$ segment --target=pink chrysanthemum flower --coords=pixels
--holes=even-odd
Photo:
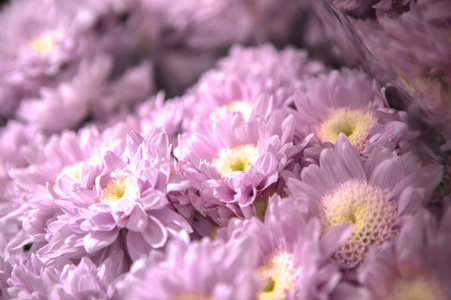
[[[304,135],[313,132],[317,135],[321,142],[335,143],[340,133],[346,134],[353,146],[366,157],[376,148],[387,148],[398,151],[402,147],[407,148],[402,144],[416,136],[409,129],[406,123],[406,114],[385,107],[381,94],[375,88],[374,83],[364,72],[347,69],[340,71],[333,71],[326,75],[321,75],[303,82],[303,86],[297,91],[294,101],[297,109],[296,117],[297,129]]]
[[[213,67],[215,63],[232,44],[249,45],[272,41],[280,47],[288,44],[294,30],[292,26],[297,18],[301,5],[295,0],[283,0],[275,3],[271,0],[243,2],[231,0],[217,2],[189,0],[173,0],[167,1],[158,0],[154,1],[144,1],[148,9],[148,25],[155,57],[157,76],[170,96],[182,94],[183,90],[195,83],[200,74]],[[274,48],[269,53],[276,52]]]
[[[258,299],[326,299],[340,279],[341,275],[336,267],[326,263],[328,259],[350,235],[352,229],[350,225],[345,225],[338,227],[320,239],[320,225],[317,219],[309,217],[304,203],[288,198],[281,199],[277,194],[269,199],[268,209],[262,222],[256,218],[245,220],[234,219],[229,222],[228,226],[219,230],[217,236],[230,242],[245,236],[251,236],[256,239],[260,253],[258,266],[255,270],[260,280],[260,288]]]
[[[141,128],[142,132],[145,132],[156,126],[160,127],[167,133],[170,143],[173,147],[177,146],[177,135],[182,132],[182,127],[181,125],[184,117],[185,103],[179,98],[170,99],[165,101],[165,96],[162,91],[155,96],[138,106],[135,112],[134,116],[136,116]]]
[[[0,133],[0,142],[3,146],[0,150],[0,182],[3,183],[7,181],[9,177],[8,173],[11,168],[23,168],[27,166],[29,162],[27,162],[27,153],[24,152],[24,148],[33,141],[37,139],[38,132],[37,128],[20,123],[16,121],[9,121],[6,126],[1,128]],[[2,189],[4,186],[2,183]]]
[[[203,215],[211,216],[217,223],[224,224],[233,216],[246,217],[256,213],[253,203],[258,196],[272,185],[277,183],[281,172],[291,163],[293,156],[301,152],[311,138],[309,137],[301,144],[293,145],[294,128],[292,115],[288,115],[283,111],[274,111],[268,119],[245,121],[241,114],[223,114],[221,118],[212,118],[199,125],[195,132],[182,135],[179,140],[178,156],[180,173],[192,183],[193,187],[199,191],[200,195],[198,202],[193,204]]]
[[[18,117],[48,132],[57,132],[67,129],[77,129],[83,121],[89,117],[99,121],[104,121],[113,115],[122,111],[127,111],[132,107],[145,99],[153,92],[150,67],[147,63],[131,69],[115,80],[110,79],[113,68],[113,58],[105,55],[99,55],[93,58],[88,58],[81,61],[79,67],[70,81],[65,81],[54,87],[42,87],[38,96],[24,100],[17,112]]]
[[[9,173],[16,187],[14,197],[22,199],[21,208],[17,210],[15,214],[10,214],[8,218],[23,221],[22,230],[15,238],[10,241],[10,247],[17,248],[31,242],[35,243],[36,250],[46,243],[45,236],[47,230],[47,223],[61,213],[60,209],[54,205],[54,199],[50,191],[55,190],[63,194],[70,193],[76,186],[88,183],[79,181],[82,173],[90,172],[90,168],[82,163],[95,156],[96,151],[101,152],[104,147],[112,151],[122,151],[123,146],[112,143],[108,145],[102,143],[102,138],[96,128],[92,127],[80,130],[78,134],[71,132],[65,132],[61,135],[55,135],[27,147],[25,151],[34,155],[27,157],[30,161],[27,168],[12,169]],[[119,131],[110,130],[108,138],[119,135],[126,136]]]
[[[8,281],[9,286],[6,290],[6,295],[14,299],[88,299],[92,298],[97,299],[110,299],[113,292],[113,288],[114,280],[124,273],[128,268],[128,264],[122,251],[116,251],[110,255],[98,266],[93,263],[90,259],[85,257],[76,265],[63,258],[58,258],[47,263],[38,256],[32,254],[27,262],[15,265]]]
[[[40,253],[46,257],[52,257],[66,255],[72,258],[78,258],[87,254],[91,256],[113,244],[124,243],[122,246],[133,259],[147,253],[152,248],[163,247],[170,236],[186,240],[192,229],[185,219],[172,208],[167,197],[168,193],[183,190],[189,187],[189,182],[182,180],[173,174],[171,152],[167,136],[161,129],[155,129],[145,134],[145,138],[133,132],[128,135],[126,149],[119,155],[109,151],[104,152],[99,173],[97,168],[86,174],[82,174],[80,180],[90,182],[92,185],[78,186],[73,192],[60,195],[57,191],[53,191],[55,204],[64,212],[48,225],[47,245],[40,249]]]
[[[319,165],[313,164],[303,169],[299,180],[294,178],[287,180],[288,192],[293,197],[310,203],[312,211],[318,216],[321,224],[321,232],[325,234],[337,226],[347,223],[353,224],[353,233],[344,244],[333,256],[333,260],[344,267],[353,267],[357,265],[363,260],[370,249],[394,240],[401,229],[403,216],[411,215],[416,209],[427,201],[440,180],[444,169],[437,165],[421,166],[417,158],[410,152],[400,156],[394,156],[388,149],[376,150],[370,155],[367,161],[363,164],[360,157],[344,134],[340,134],[335,145],[335,150],[325,149],[320,154]]]
[[[127,109],[148,97],[153,91],[153,79],[149,63],[140,63],[145,59],[139,48],[143,31],[143,17],[140,1],[127,1],[120,4],[110,0],[97,3],[88,0],[77,3],[62,3],[44,0],[32,1],[16,1],[6,6],[0,15],[0,22],[4,30],[0,35],[1,46],[0,51],[0,85],[1,103],[0,114],[10,117],[15,115],[20,118],[50,132],[59,132],[65,129],[75,129],[85,120],[89,118],[104,119],[110,114]],[[121,21],[123,15],[127,19]]]
[[[287,83],[293,80],[305,79],[313,75],[317,75],[327,70],[322,62],[308,59],[308,54],[306,51],[288,47],[280,51],[270,44],[265,44],[258,47],[249,47],[247,48],[237,45],[231,48],[229,55],[218,62],[219,69],[225,72],[235,74],[240,77],[256,77],[261,79],[275,77],[279,83]]]
[[[256,245],[252,239],[243,239],[226,244],[221,241],[212,242],[207,238],[189,244],[179,241],[173,241],[169,243],[165,254],[152,252],[148,258],[137,261],[132,265],[130,273],[119,280],[115,287],[117,292],[112,299],[132,298],[137,299],[148,299],[150,290],[153,299],[206,299],[231,300],[238,299],[249,300],[254,299],[258,289],[258,278],[252,273],[256,266],[258,254]]]
[[[437,226],[437,218],[425,210],[419,210],[417,214],[409,220],[399,238],[398,242],[385,247],[377,248],[370,252],[367,259],[358,272],[359,281],[372,293],[372,299],[400,300],[407,299],[444,299],[449,299],[451,295],[451,288],[449,284],[451,279],[450,264],[450,244],[449,233],[451,229],[451,209],[446,209],[441,222]]]
[[[408,101],[401,102],[405,110],[410,112],[415,125],[422,123],[426,130],[427,136],[434,134],[434,143],[442,145],[442,151],[449,151],[451,147],[451,132],[448,125],[451,119],[451,111],[449,107],[451,77],[450,70],[451,66],[449,32],[451,21],[450,14],[446,13],[451,9],[451,2],[445,0],[423,1],[396,1],[386,0],[380,2],[375,8],[381,11],[377,16],[377,22],[360,21],[352,22],[359,42],[364,45],[366,64],[376,76],[385,81],[391,81],[391,85],[402,89],[404,93],[408,95]],[[433,133],[432,128],[438,131]]]
[[[267,110],[285,107],[293,101],[292,95],[299,84],[299,80],[304,79],[322,72],[326,69],[322,63],[308,60],[306,52],[289,48],[279,52],[272,46],[268,44],[254,48],[244,48],[236,45],[230,52],[229,56],[218,62],[218,68],[205,73],[194,87],[190,89],[183,99],[186,104],[186,117],[196,120],[202,120],[219,110],[225,110],[231,113],[241,113],[245,120],[256,116],[254,110],[259,110],[258,106],[263,106]],[[262,95],[272,98],[272,103],[260,103]],[[189,120],[185,127],[190,128]]]
[[[8,214],[12,213],[20,207],[23,203],[17,195],[16,186],[9,174],[10,169],[22,168],[26,168],[30,163],[29,159],[32,155],[31,151],[27,151],[31,144],[36,144],[43,136],[38,132],[37,128],[14,121],[10,121],[7,125],[0,130],[0,142],[3,146],[0,150],[0,224],[5,224]],[[20,220],[13,220],[14,223],[20,222]]]

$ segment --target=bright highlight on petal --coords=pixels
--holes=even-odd
[[[57,175],[56,181],[60,180],[63,176],[70,176],[78,180],[80,179],[80,175],[84,164],[84,162],[78,162],[78,163],[64,167],[62,171]]]
[[[136,199],[139,195],[139,189],[135,188],[130,180],[126,175],[124,171],[120,169],[116,169],[115,171],[111,173],[111,177],[107,184],[102,190],[102,194],[99,199],[101,203],[112,204],[115,202],[124,198],[132,199]]]
[[[227,105],[227,109],[229,113],[240,112],[243,116],[246,122],[248,121],[252,112],[252,107],[248,102],[242,101],[235,101]]]
[[[41,55],[46,55],[50,53],[54,50],[55,46],[55,42],[54,35],[47,33],[35,39],[30,42],[30,47],[37,53]]]
[[[222,148],[219,152],[217,156],[212,162],[212,164],[216,169],[223,179],[224,178],[229,177],[233,172],[246,171],[257,161],[258,157],[258,148],[251,144],[247,144],[234,147],[230,149],[228,148]]]
[[[259,300],[272,300],[285,299],[286,293],[288,291],[292,291],[295,289],[295,285],[301,272],[301,268],[295,266],[293,255],[287,252],[283,252],[272,256],[268,261],[266,265],[259,268],[258,272],[262,281],[264,286],[259,295]]]
[[[368,183],[358,180],[350,180],[339,185],[337,189],[329,194],[324,196],[319,203],[319,216],[322,226],[322,233],[326,232],[335,226],[347,223],[352,223],[354,228],[351,236],[339,250],[337,250],[334,256],[339,262],[353,265],[360,262],[371,247],[382,244],[391,239],[396,233],[393,226],[397,218],[397,206],[388,200],[387,195],[380,189],[367,184]]]
[[[324,120],[320,126],[318,133],[319,138],[324,142],[328,142],[335,143],[338,137],[339,133],[343,133],[347,136],[354,147],[359,148],[364,145],[367,136],[372,127],[377,123],[377,119],[371,112],[358,109],[354,110],[344,109],[342,108],[330,114],[328,118]]]
[[[421,276],[417,276],[411,279],[399,279],[394,282],[392,288],[390,295],[385,300],[443,300],[448,299],[445,291],[435,280]]]

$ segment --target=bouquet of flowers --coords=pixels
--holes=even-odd
[[[451,125],[451,2],[444,0],[333,0],[312,2],[305,0],[106,0],[102,1],[16,0],[4,4],[0,13],[0,143],[0,299],[99,299],[248,300],[257,299],[451,299]]]

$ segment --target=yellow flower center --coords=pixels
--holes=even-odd
[[[37,53],[41,55],[47,55],[53,51],[55,47],[55,37],[54,35],[49,33],[45,33],[45,34],[35,39],[30,42],[30,47]]]
[[[354,179],[341,184],[331,193],[323,197],[318,204],[319,218],[322,225],[322,233],[325,233],[335,226],[351,222],[354,226],[353,231],[350,237],[339,250],[335,253],[334,257],[338,262],[353,265],[359,263],[364,257],[369,249],[374,246],[382,244],[391,239],[397,233],[393,226],[397,218],[397,206],[388,200],[387,196],[379,189],[359,180]]]
[[[436,280],[422,276],[417,276],[411,279],[397,279],[393,284],[391,292],[389,296],[384,300],[444,300],[449,299],[446,292]]]
[[[249,119],[252,112],[252,107],[248,102],[242,101],[234,101],[226,106],[229,113],[238,112],[240,112],[245,120],[247,122]]]
[[[245,144],[247,145],[242,145],[231,148],[222,148],[219,152],[217,156],[212,162],[212,164],[216,169],[223,179],[224,178],[229,177],[233,172],[246,171],[250,168],[250,166],[256,162],[259,156],[257,147],[251,144]]]
[[[369,111],[357,109],[354,110],[342,109],[335,111],[328,116],[328,118],[323,121],[319,128],[318,135],[323,142],[335,143],[340,133],[344,133],[349,139],[352,145],[357,148],[361,147],[364,143],[370,130],[377,122],[377,118]]]
[[[259,268],[258,271],[259,275],[264,287],[259,294],[259,300],[275,300],[284,299],[287,291],[293,291],[297,281],[301,272],[301,268],[295,266],[292,253],[283,252],[272,256],[265,265]]]
[[[99,199],[101,203],[112,204],[121,199],[126,198],[135,200],[139,195],[139,189],[133,186],[132,182],[130,180],[126,175],[124,171],[120,169],[116,169],[115,171],[110,174],[111,177],[102,191],[101,195]]]

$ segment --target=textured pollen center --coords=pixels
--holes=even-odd
[[[349,223],[353,224],[353,231],[350,237],[341,248],[336,251],[334,257],[338,262],[350,265],[354,265],[360,262],[371,247],[382,244],[391,239],[397,233],[393,226],[397,218],[397,208],[380,189],[367,184],[366,182],[354,179],[341,184],[331,193],[323,197],[320,201],[318,206],[320,219],[323,233],[338,225]]]
[[[285,299],[286,293],[288,291],[293,291],[300,274],[301,268],[295,266],[292,253],[282,252],[271,257],[268,261],[265,266],[260,267],[258,271],[263,287],[259,295],[259,300],[272,300]]]
[[[342,109],[338,109],[338,110],[330,114],[328,118],[324,120],[320,126],[318,133],[319,138],[324,142],[328,142],[335,143],[338,137],[339,133],[343,133],[347,136],[354,147],[358,147],[363,145],[372,127],[377,123],[377,119],[371,112],[358,109],[354,110]]]
[[[119,169],[111,173],[111,177],[108,181],[106,185],[102,190],[102,194],[100,198],[99,198],[101,203],[111,204],[123,198],[134,199],[138,197],[139,193],[137,189],[133,185],[129,178],[125,174],[123,170]]]
[[[48,33],[47,33],[35,39],[30,42],[30,47],[37,53],[41,55],[46,55],[52,52],[55,47],[55,40],[53,35]]]
[[[252,111],[252,107],[248,102],[242,101],[235,101],[227,105],[227,109],[229,113],[238,112],[240,112],[245,120],[246,121],[248,121],[250,117]]]
[[[441,287],[439,283],[432,279],[421,276],[418,276],[412,279],[400,279],[396,280],[393,284],[392,289],[390,295],[384,300],[443,300],[448,299],[445,290]]]
[[[213,160],[212,164],[216,169],[223,179],[224,178],[229,177],[233,172],[246,171],[250,168],[250,165],[255,164],[258,158],[258,150],[256,146],[249,144],[245,144],[247,145],[242,145],[231,148],[224,148],[220,150],[217,156],[218,157]]]

